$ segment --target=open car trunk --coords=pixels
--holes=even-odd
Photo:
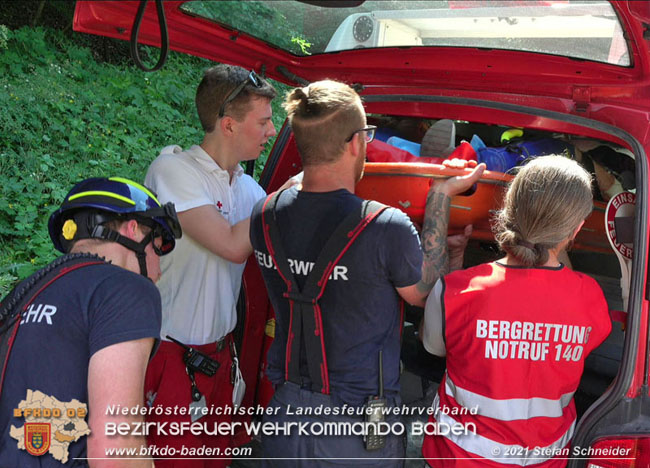
[[[625,191],[637,192],[637,203],[645,203],[639,193],[645,189],[645,180],[638,175],[647,171],[644,149],[633,137],[620,129],[591,119],[523,106],[456,97],[407,94],[400,88],[376,94],[370,89],[362,93],[369,123],[378,127],[375,139],[368,147],[364,178],[357,184],[356,193],[361,197],[375,199],[404,210],[418,226],[422,221],[426,195],[432,180],[459,174],[459,170],[445,169],[437,163],[448,156],[475,157],[497,170],[486,171],[472,194],[452,198],[450,214],[450,233],[457,233],[468,223],[475,227],[465,255],[464,267],[502,258],[490,227],[495,210],[500,208],[507,185],[517,168],[531,158],[546,154],[560,154],[578,160],[593,176],[594,208],[568,254],[571,267],[594,278],[604,291],[613,321],[612,331],[608,339],[587,358],[581,384],[575,398],[580,418],[597,399],[612,392],[617,374],[623,369],[625,335],[635,323],[628,320],[621,287],[621,266],[607,238],[605,213],[608,202],[615,194]],[[402,360],[406,369],[422,378],[424,383],[441,381],[446,361],[426,352],[416,335],[423,309],[408,306],[406,310],[402,352]],[[299,156],[289,128],[284,125],[260,181],[270,192],[301,169]],[[454,128],[453,140],[447,132],[435,139],[433,149],[443,149],[440,154],[431,153],[430,135],[442,121]],[[262,381],[257,394],[263,404],[271,395],[271,388]],[[476,152],[470,143],[479,140],[486,146]],[[625,232],[627,246],[632,248],[633,231]],[[247,277],[253,277],[256,267],[248,266]],[[632,272],[633,287],[640,287],[638,280]],[[639,299],[630,296],[630,308]],[[591,425],[584,432],[593,434],[595,428]],[[268,309],[270,321],[273,313]]]

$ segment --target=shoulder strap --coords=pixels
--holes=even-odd
[[[276,217],[276,207],[279,199],[283,191],[276,191],[267,197],[262,208],[262,215],[263,233],[266,246],[270,256],[271,256],[279,274],[287,287],[287,294],[298,291],[298,285],[290,268],[281,240]]]
[[[0,303],[0,363],[1,367],[0,380],[0,395],[11,350],[16,337],[23,313],[41,292],[55,281],[71,271],[87,266],[105,263],[103,259],[96,255],[85,253],[76,253],[62,256],[24,280],[6,296]]]
[[[288,288],[283,297],[288,298],[290,305],[289,334],[286,347],[285,374],[287,380],[301,385],[299,357],[301,342],[304,338],[309,373],[313,386],[322,393],[329,394],[329,382],[321,312],[318,302],[324,292],[328,280],[338,262],[359,235],[387,206],[374,201],[364,200],[359,209],[348,214],[334,231],[326,243],[318,257],[301,291],[292,272],[281,241],[275,210],[281,191],[268,196],[262,211],[262,219],[266,246],[280,275]]]
[[[320,299],[327,283],[337,263],[365,228],[382,212],[389,207],[378,202],[370,200],[364,200],[359,211],[354,211],[348,214],[335,230],[326,243],[318,257],[303,288],[303,295],[316,300]]]

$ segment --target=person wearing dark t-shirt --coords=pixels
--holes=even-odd
[[[291,91],[285,105],[303,164],[304,174],[301,187],[284,190],[277,198],[262,200],[255,206],[251,219],[251,242],[276,314],[275,338],[268,353],[268,376],[277,389],[269,406],[275,409],[274,415],[265,417],[266,422],[280,423],[291,422],[360,422],[363,418],[355,415],[369,397],[378,395],[380,385],[379,356],[381,351],[384,397],[388,406],[399,406],[400,298],[422,307],[435,280],[448,269],[446,242],[450,196],[464,191],[477,181],[484,168],[483,164],[466,176],[452,178],[433,186],[428,194],[421,246],[414,226],[403,212],[390,207],[379,212],[348,247],[332,268],[314,314],[322,347],[320,375],[313,373],[313,354],[307,352],[307,336],[295,347],[297,307],[276,264],[279,248],[283,251],[298,288],[302,289],[322,250],[340,223],[352,213],[365,210],[365,202],[353,194],[355,184],[362,177],[367,143],[373,139],[375,127],[366,125],[366,117],[360,97],[350,86],[333,81],[322,81]],[[381,466],[401,466],[405,442],[401,436],[389,436],[384,447],[377,450],[366,450],[362,436],[305,436],[296,430],[283,435],[263,436],[262,445],[265,466],[318,466],[333,458],[346,458],[348,465],[358,464],[360,458],[384,459]],[[269,240],[265,222],[270,204],[280,239]],[[291,349],[300,349],[297,357]]]
[[[56,248],[67,254],[90,253],[88,265],[71,270],[40,290],[24,312],[7,362],[0,401],[0,466],[31,467],[80,466],[142,467],[152,465],[152,459],[107,459],[109,449],[133,449],[138,452],[147,444],[142,436],[110,436],[109,425],[139,422],[143,417],[119,413],[120,408],[130,409],[143,405],[143,385],[146,366],[160,332],[161,318],[161,300],[154,282],[160,277],[159,256],[170,252],[181,233],[172,205],[161,206],[154,194],[145,187],[123,178],[94,178],[81,181],[69,192],[60,208],[52,214],[49,224],[50,235]],[[49,420],[44,410],[41,419],[15,409],[36,408],[53,410],[62,407],[76,411],[74,417],[64,414]],[[50,432],[27,442],[24,427],[33,422],[50,422]],[[50,443],[50,449],[38,457],[25,450],[25,443],[35,446]],[[18,285],[7,298],[15,297],[29,279]],[[69,418],[67,424],[57,424],[59,418]]]

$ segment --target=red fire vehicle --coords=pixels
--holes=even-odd
[[[454,231],[471,222],[475,227],[466,257],[467,266],[496,257],[489,219],[498,206],[511,169],[530,156],[559,152],[576,159],[595,175],[595,208],[569,256],[574,268],[593,276],[603,287],[615,322],[611,336],[588,360],[577,398],[582,415],[572,443],[577,447],[631,447],[634,458],[616,461],[579,459],[569,461],[570,466],[650,466],[650,439],[648,281],[648,193],[650,137],[650,1],[359,1],[169,1],[145,4],[137,42],[242,66],[292,87],[330,77],[359,87],[370,123],[379,127],[377,138],[369,147],[366,175],[357,187],[357,194],[399,207],[420,223],[429,180],[459,173],[436,164],[446,157],[457,156],[488,162],[488,169],[474,194],[452,200],[450,231]],[[247,388],[244,404],[266,404],[272,391],[263,374],[265,353],[274,333],[274,316],[256,263],[248,261],[239,308],[238,342]],[[131,41],[139,1],[78,2],[73,27],[78,31]],[[302,169],[290,128],[285,124],[280,130],[261,177],[261,184],[269,193]],[[426,355],[414,336],[421,310],[408,310],[402,359],[407,369],[430,381],[441,377],[445,361]],[[163,5],[167,25],[161,25],[155,7]],[[287,26],[278,32],[278,22]]]

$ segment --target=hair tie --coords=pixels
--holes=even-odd
[[[520,242],[519,240],[519,245],[520,245],[527,248],[531,250],[536,250],[536,245],[526,241],[521,240]]]

